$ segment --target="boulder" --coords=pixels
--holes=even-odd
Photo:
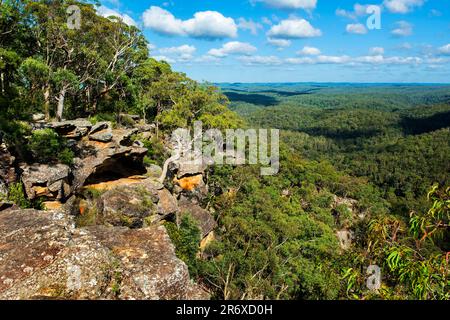
[[[58,122],[49,123],[49,127],[56,131],[59,135],[67,139],[80,139],[88,134],[92,128],[92,124],[88,120],[84,119],[79,119],[75,120]]]
[[[346,251],[350,249],[351,248],[354,237],[354,233],[348,230],[342,230],[337,232],[337,235],[341,249]]]
[[[122,186],[106,192],[100,196],[101,215],[101,219],[104,224],[108,224],[114,226],[123,226],[131,228],[143,228],[147,218],[151,218],[157,214],[157,209],[156,204],[158,201],[157,190],[149,190],[141,185],[131,185],[129,186]]]
[[[95,124],[92,128],[89,134],[91,135],[104,130],[109,129],[111,128],[111,124],[108,122],[100,122],[96,124]]]
[[[189,176],[179,179],[175,177],[173,181],[180,189],[178,192],[189,198],[194,198],[200,200],[204,199],[208,193],[208,186],[205,184],[202,173],[194,176]]]
[[[163,171],[161,167],[153,164],[146,166],[147,171],[146,175],[151,178],[159,179],[161,176]]]
[[[147,149],[133,146],[127,142],[137,130],[129,130],[119,129],[111,131],[112,139],[109,139],[109,135],[103,139],[97,139],[102,141],[82,140],[78,145],[77,159],[75,160],[74,179],[74,188],[79,191],[85,184],[93,184],[106,181],[138,175],[145,174],[146,170],[143,164],[143,159],[147,153]],[[100,132],[93,135],[102,134]]]
[[[69,197],[72,192],[70,185],[70,176],[71,170],[67,165],[61,164],[50,165],[44,164],[36,164],[28,165],[26,164],[21,166],[22,171],[22,179],[28,199],[32,200],[41,197],[58,200],[63,200]]]
[[[121,264],[119,299],[132,300],[161,300],[196,299],[209,299],[208,294],[190,280],[189,273],[186,265],[176,257],[174,248],[164,226],[154,226],[144,229],[132,230],[125,228],[96,227],[89,230],[100,242],[110,249]]]
[[[45,120],[45,116],[46,118],[45,114],[39,113],[37,114],[33,114],[32,117],[32,121],[35,122],[39,122]]]
[[[105,129],[107,130],[100,131],[93,134],[90,134],[89,139],[93,141],[96,141],[106,143],[112,141],[113,137],[111,130]]]
[[[56,212],[42,212],[34,210],[8,210],[0,214],[0,299],[10,300],[17,299],[83,299],[87,300],[118,299],[160,299],[164,300],[185,299],[208,299],[208,294],[190,280],[187,266],[176,257],[174,248],[164,226],[155,226],[139,230],[99,226],[83,229],[75,229],[73,222],[69,216]]]
[[[158,196],[159,200],[157,210],[158,214],[164,217],[168,216],[178,211],[178,204],[176,198],[166,189],[161,189],[163,190],[158,190]]]
[[[183,197],[179,200],[179,211],[181,216],[189,215],[196,220],[201,231],[202,235],[202,239],[206,238],[210,233],[214,231],[215,228],[217,228],[217,224],[215,220],[210,213],[206,210],[200,207],[199,205],[192,202]]]

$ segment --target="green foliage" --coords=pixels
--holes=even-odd
[[[26,198],[25,193],[23,189],[22,183],[18,182],[19,183],[14,183],[9,186],[8,193],[8,201],[10,201],[20,207],[24,209],[31,208],[32,206],[31,202]]]
[[[58,160],[63,163],[69,165],[73,164],[74,153],[69,149],[65,147],[65,142],[59,137],[57,133],[50,129],[34,130],[29,142],[29,148],[32,153],[35,160],[41,163],[46,163]]]
[[[168,221],[165,225],[176,250],[177,257],[184,261],[189,268],[191,276],[196,276],[198,271],[198,266],[199,262],[197,256],[199,249],[199,245],[201,238],[201,233],[197,221],[193,219],[190,215],[183,215],[179,227],[174,223]]]

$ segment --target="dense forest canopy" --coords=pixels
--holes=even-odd
[[[249,126],[282,129],[281,172],[274,177],[260,177],[258,167],[210,167],[209,174],[210,191],[206,205],[214,214],[219,227],[215,241],[199,255],[197,225],[189,220],[167,225],[178,254],[188,265],[193,278],[204,285],[216,299],[449,299],[448,258],[449,254],[450,170],[450,92],[448,86],[334,85],[324,84],[222,85],[222,89],[191,80],[184,74],[173,71],[168,63],[150,58],[148,42],[140,30],[114,17],[104,18],[97,14],[95,5],[89,1],[3,0],[0,4],[0,121],[1,137],[18,160],[72,163],[70,149],[50,130],[33,133],[27,122],[37,113],[43,113],[46,120],[88,118],[93,122],[101,120],[120,122],[122,113],[139,114],[143,119],[156,124],[159,138],[143,142],[149,150],[148,160],[161,165],[167,152],[163,148],[166,136],[175,128],[192,126],[195,121],[202,120],[205,128],[225,129]],[[383,276],[383,285],[376,293],[366,287],[366,271],[369,265],[379,265]],[[73,30],[67,26],[67,8],[74,4],[80,7],[83,19],[80,30]],[[20,185],[11,185],[9,199],[24,207],[36,205],[25,201]],[[344,231],[353,234],[352,246],[343,251],[336,234]]]

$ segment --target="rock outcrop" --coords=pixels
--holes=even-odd
[[[62,200],[68,198],[72,193],[70,177],[71,171],[67,165],[59,164],[53,164],[49,165],[45,164],[38,164],[26,165],[26,164],[21,167],[22,173],[22,180],[28,199],[33,200],[40,197],[57,200]]]
[[[187,266],[175,256],[174,248],[163,226],[155,226],[138,230],[125,228],[109,228],[102,225],[85,229],[76,229],[71,218],[67,215],[60,212],[41,212],[33,210],[24,210],[20,211],[8,210],[0,214],[0,299],[195,299],[208,298],[207,294],[190,280]]]
[[[214,238],[214,229],[218,226],[211,214],[200,206],[208,191],[205,172],[206,166],[177,161],[171,165],[170,173],[164,181],[160,181],[163,171],[169,168],[153,165],[146,167],[143,160],[148,151],[136,137],[153,137],[156,126],[138,123],[138,116],[122,115],[122,119],[130,128],[113,128],[110,122],[100,122],[94,125],[85,119],[51,123],[39,120],[32,125],[34,129],[51,128],[67,141],[67,145],[75,154],[73,165],[53,164],[31,164],[21,163],[19,168],[14,168],[15,160],[4,145],[0,145],[0,299],[209,299],[208,293],[190,280],[187,266],[175,256],[175,251],[164,225],[164,221],[175,221],[184,215],[190,215],[197,221],[202,233],[202,251]],[[18,171],[26,196],[30,200],[43,200],[42,207],[47,211],[21,210],[6,200],[7,185],[15,180]]]
[[[202,234],[202,239],[206,238],[210,233],[214,231],[215,228],[217,228],[217,224],[212,215],[206,210],[202,208],[197,204],[192,202],[185,198],[179,200],[180,214],[181,216],[185,215],[189,215],[196,220],[198,224]]]

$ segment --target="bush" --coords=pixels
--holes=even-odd
[[[8,193],[8,200],[11,202],[24,209],[31,208],[32,206],[30,202],[26,197],[21,183],[14,183],[9,186]]]
[[[184,261],[187,265],[189,269],[191,276],[195,276],[198,272],[197,273],[198,265],[197,254],[199,250],[199,245],[201,238],[201,233],[197,223],[190,215],[186,215],[182,217],[181,222],[179,227],[174,223],[169,222],[165,224],[170,237],[176,249],[176,253],[177,257]]]
[[[33,132],[29,142],[29,147],[31,152],[33,156],[36,161],[42,163],[46,163],[59,160],[58,161],[69,166],[73,164],[74,154],[70,149],[66,147],[66,143],[57,133],[50,129],[44,129],[40,130],[37,130]]]
[[[50,161],[55,160],[55,156],[59,154],[63,147],[60,138],[57,133],[50,129],[45,129],[41,130],[37,130],[33,132],[29,143],[30,149],[34,157],[39,162],[45,163]]]
[[[58,158],[61,163],[65,164],[70,166],[73,165],[74,159],[74,152],[67,148],[64,148],[59,154]]]

